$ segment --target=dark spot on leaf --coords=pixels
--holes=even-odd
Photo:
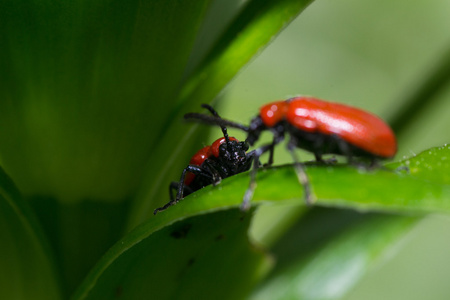
[[[176,239],[186,238],[190,230],[192,225],[190,224],[184,224],[177,229],[171,232],[171,236]]]
[[[189,267],[193,265],[195,261],[195,258],[190,258],[187,264],[187,267]]]
[[[224,234],[221,234],[217,235],[215,239],[217,241],[222,240],[226,237],[225,236]]]
[[[115,293],[115,297],[118,298],[120,298],[121,297],[123,292],[123,288],[122,286],[118,286],[116,289]]]

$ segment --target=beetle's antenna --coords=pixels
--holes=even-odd
[[[220,118],[220,117],[211,116],[199,113],[188,113],[184,115],[185,120],[195,119],[203,122],[204,123],[209,124],[218,125],[222,127],[224,126],[236,128],[244,131],[246,132],[250,131],[248,127],[239,123]]]
[[[230,142],[226,126],[222,125],[224,124],[219,124],[223,133],[226,143],[228,150],[232,150],[230,149]],[[207,104],[202,104],[201,106],[204,108],[208,109],[214,117],[222,119],[217,112],[213,107]]]

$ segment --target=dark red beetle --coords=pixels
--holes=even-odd
[[[204,147],[193,155],[187,167],[183,171],[179,182],[172,182],[169,187],[170,201],[165,205],[154,210],[154,214],[176,204],[185,196],[210,184],[217,185],[223,179],[236,174],[249,170],[252,164],[254,157],[254,151],[246,152],[250,146],[245,142],[239,142],[236,138],[228,136],[226,126],[221,126],[224,137],[218,139],[210,145]],[[212,113],[215,118],[220,118],[216,111],[209,105],[204,104],[203,107],[208,109]],[[175,198],[173,194],[174,189],[177,193]]]
[[[322,161],[322,154],[330,154],[345,155],[350,162],[355,157],[367,158],[373,163],[378,159],[392,158],[397,150],[396,138],[390,127],[382,120],[376,116],[363,110],[342,104],[329,102],[310,97],[301,96],[282,101],[273,102],[262,106],[258,115],[253,119],[248,127],[237,123],[196,113],[186,114],[185,119],[193,118],[202,120],[209,123],[238,128],[247,132],[248,136],[246,140],[250,145],[254,145],[259,138],[262,131],[269,130],[273,133],[273,142],[262,146],[254,150],[254,160],[259,162],[259,156],[270,150],[269,165],[272,163],[274,146],[284,140],[285,134],[290,135],[287,147],[294,160],[299,180],[305,189],[305,197],[308,204],[312,201],[309,183],[302,165],[297,158],[294,149],[301,148],[314,153],[317,161]],[[257,165],[254,166],[251,176],[250,186],[244,197],[242,208],[247,210],[256,185],[255,178]]]

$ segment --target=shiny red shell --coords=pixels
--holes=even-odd
[[[397,145],[395,136],[392,130],[383,120],[376,116],[363,110],[343,104],[329,102],[309,97],[297,97],[284,101],[277,101],[264,105],[260,110],[260,116],[264,125],[270,128],[274,126],[281,121],[286,121],[295,128],[307,132],[315,132],[328,135],[335,135],[347,142],[367,152],[380,157],[387,158],[393,157],[397,150]]]
[[[219,149],[220,145],[227,141],[224,137],[218,139],[210,145],[206,146],[201,149],[195,154],[191,158],[189,163],[190,165],[201,166],[204,161],[209,158],[214,156],[215,157],[219,157]],[[194,179],[195,178],[195,174],[188,172],[185,177],[184,183],[185,185],[189,185]],[[237,139],[233,137],[229,137],[230,142],[231,141],[238,141]]]

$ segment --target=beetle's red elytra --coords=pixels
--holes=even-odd
[[[261,107],[260,111],[260,115],[264,125],[270,128],[284,120],[296,129],[307,132],[314,132],[326,135],[335,135],[352,145],[381,158],[390,158],[394,156],[397,151],[397,145],[395,136],[392,130],[383,120],[376,116],[363,110],[350,106],[338,103],[328,102],[309,97],[297,97],[284,101],[279,101],[267,104]]]

